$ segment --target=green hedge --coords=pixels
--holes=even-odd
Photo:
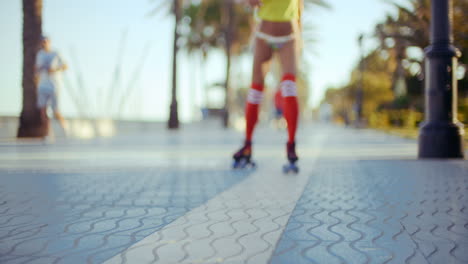
[[[392,127],[409,128],[413,128],[417,127],[419,123],[423,121],[423,114],[419,112],[412,110],[406,109],[392,110],[383,110],[376,112],[370,114],[368,118],[368,123],[370,127],[375,128],[387,128]]]

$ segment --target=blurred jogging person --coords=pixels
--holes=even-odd
[[[67,66],[57,52],[52,50],[50,40],[44,36],[42,38],[41,48],[36,57],[36,63],[35,68],[39,78],[38,87],[38,95],[37,106],[40,110],[42,116],[47,117],[47,107],[50,105],[53,111],[54,116],[64,131],[65,131],[65,121],[59,111],[58,107],[57,92],[58,86],[57,73],[67,70]]]
[[[259,111],[259,106],[262,100],[264,87],[264,80],[265,76],[268,71],[268,65],[274,53],[277,53],[282,67],[282,76],[280,85],[282,100],[282,106],[283,114],[288,126],[288,140],[286,146],[287,158],[292,165],[298,160],[295,149],[295,138],[298,120],[299,111],[298,106],[296,80],[296,60],[297,42],[296,35],[299,29],[300,10],[301,0],[245,0],[250,6],[258,9],[258,16],[260,20],[255,36],[254,58],[251,88],[248,93],[245,112],[246,126],[246,132],[244,145],[239,151],[234,154],[234,167],[242,167],[246,164],[250,163],[252,152],[252,140],[254,129],[258,119]]]

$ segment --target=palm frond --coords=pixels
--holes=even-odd
[[[166,12],[168,11],[172,11],[173,2],[172,1],[162,0],[156,0],[158,1],[153,0],[150,2],[159,2],[155,4],[157,5],[149,11],[146,16],[149,17],[153,17],[161,13],[161,12],[165,12],[166,14],[172,12]]]

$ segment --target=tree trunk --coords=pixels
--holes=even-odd
[[[23,91],[22,110],[19,122],[17,137],[45,137],[48,132],[48,119],[46,113],[40,111],[37,107],[37,80],[35,76],[35,65],[36,55],[40,48],[41,37],[42,33],[42,0],[23,0],[23,70],[22,83]]]
[[[224,0],[224,7],[225,29],[225,50],[227,63],[226,64],[225,90],[225,103],[223,111],[223,127],[226,128],[229,126],[229,119],[230,97],[230,88],[229,90],[230,83],[231,61],[231,52],[232,44],[234,36],[234,5],[232,0]]]
[[[179,127],[178,111],[177,100],[177,64],[178,46],[178,42],[177,44],[179,38],[178,27],[180,19],[181,19],[180,0],[174,0],[173,10],[175,19],[174,32],[173,50],[172,73],[172,91],[171,96],[170,113],[168,123],[168,129],[178,129]]]

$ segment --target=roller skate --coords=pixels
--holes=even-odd
[[[252,147],[251,142],[247,141],[246,141],[243,147],[237,152],[233,155],[233,160],[234,158],[233,166],[232,164],[233,169],[237,169],[254,168],[256,167],[256,163],[251,160],[252,151]]]
[[[299,169],[296,163],[298,160],[298,158],[295,149],[295,142],[289,143],[288,141],[287,146],[287,152],[288,164],[284,165],[283,168],[283,173],[288,174],[288,173],[292,173],[297,174],[299,171]]]

